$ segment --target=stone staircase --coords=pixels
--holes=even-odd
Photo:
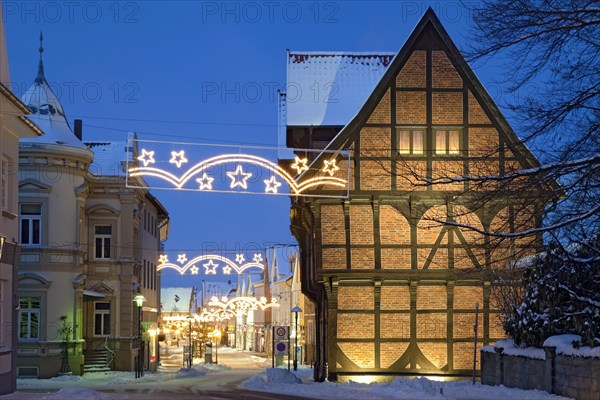
[[[183,354],[179,352],[180,353],[165,353],[161,352],[160,359],[160,364],[158,367],[158,371],[161,372],[173,373],[179,371],[183,366]]]
[[[93,372],[103,372],[112,370],[107,366],[108,354],[108,350],[90,350],[84,352],[84,373]]]

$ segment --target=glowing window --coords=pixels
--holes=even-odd
[[[456,155],[460,154],[461,132],[457,129],[450,130],[443,129],[439,130],[435,130],[435,154],[443,154]]]
[[[422,155],[424,151],[424,129],[403,129],[398,129],[398,150],[400,154],[405,155]]]

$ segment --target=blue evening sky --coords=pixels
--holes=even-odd
[[[137,132],[140,139],[209,143],[277,145],[277,90],[285,87],[286,49],[313,51],[398,51],[428,6],[432,7],[459,48],[463,48],[471,16],[458,1],[262,1],[234,2],[210,1],[3,1],[13,88],[19,96],[29,87],[36,75],[38,59],[38,37],[41,29],[44,35],[44,61],[46,76],[60,98],[69,120],[80,117],[84,122],[84,140],[125,140],[129,131]],[[243,195],[154,190],[155,194],[168,210],[171,217],[171,229],[166,248],[174,253],[185,252],[189,258],[207,248],[231,249],[265,247],[275,243],[295,243],[289,231],[289,199],[281,196]],[[500,100],[503,88],[491,80],[499,71],[487,64],[474,69],[495,100]],[[165,272],[162,286],[192,286],[205,276],[180,276],[174,272]]]

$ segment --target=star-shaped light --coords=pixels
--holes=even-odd
[[[291,167],[297,170],[298,175],[299,175],[304,171],[308,170],[307,162],[308,162],[307,158],[300,159],[297,155],[295,158],[295,162]]]
[[[186,254],[179,254],[177,258],[177,262],[183,264],[187,261],[187,259]]]
[[[164,264],[168,262],[168,256],[165,254],[161,254],[159,257],[158,263],[160,264]]]
[[[142,149],[142,155],[137,157],[137,160],[141,161],[144,165],[144,167],[146,167],[150,164],[156,163],[155,162],[154,155],[155,151],[147,151],[146,149]]]
[[[235,259],[238,264],[242,264],[245,260],[245,258],[244,254],[237,254]]]
[[[228,300],[227,296],[222,296],[221,299],[222,302],[227,302]]]
[[[235,172],[230,171],[226,173],[232,180],[230,187],[232,189],[238,186],[244,189],[247,189],[247,180],[254,174],[250,173],[244,173],[241,165],[238,165]]]
[[[201,190],[212,190],[212,183],[214,180],[214,178],[209,176],[205,173],[203,173],[202,177],[196,179],[197,183],[200,185],[199,188]]]
[[[253,259],[253,260],[255,263],[259,263],[263,261],[262,256],[261,254],[254,254]]]
[[[205,274],[211,274],[216,275],[216,269],[218,266],[218,264],[215,264],[212,259],[207,263],[203,264],[204,268],[206,269]]]
[[[323,172],[329,173],[331,175],[329,176],[333,176],[336,173],[334,172],[340,169],[336,164],[336,160],[334,159],[333,159],[328,161],[326,160],[324,161],[324,165]]]
[[[224,274],[228,275],[232,273],[231,272],[232,268],[230,266],[226,266],[222,268]]]
[[[197,275],[199,272],[199,268],[195,265],[193,265],[190,270],[191,270],[191,274],[193,275]]]
[[[265,193],[273,192],[271,193],[277,193],[279,186],[281,186],[281,183],[276,180],[275,176],[271,176],[271,178],[267,180],[264,180],[265,186],[266,184]]]
[[[169,161],[169,163],[175,164],[179,169],[183,163],[189,162],[188,161],[184,154],[184,150],[178,151],[180,152],[171,151],[171,158]]]

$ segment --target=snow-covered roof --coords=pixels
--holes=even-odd
[[[280,110],[285,110],[286,126],[344,126],[356,115],[376,86],[389,66],[396,53],[390,52],[364,53],[359,52],[289,52],[287,58],[287,77],[285,105],[280,105]]]
[[[25,93],[22,97],[22,101],[33,112],[26,117],[37,125],[45,133],[41,138],[22,139],[21,142],[58,144],[75,147],[84,148],[85,146],[75,135],[71,129],[62,106],[58,98],[51,89],[49,84],[45,78],[42,57],[43,48],[40,43],[40,58],[38,68],[38,73],[32,85]],[[43,39],[40,34],[40,41]]]
[[[91,173],[97,176],[125,176],[125,166],[124,162],[128,161],[132,161],[132,151],[131,147],[128,147],[126,142],[122,141],[118,141],[114,142],[87,142],[85,143],[94,154],[94,160],[88,169]]]

